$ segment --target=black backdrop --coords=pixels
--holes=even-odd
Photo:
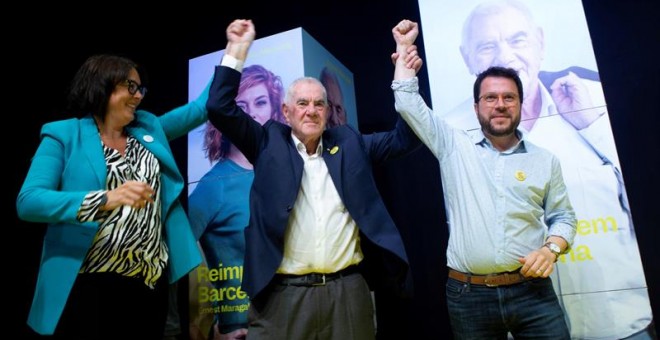
[[[5,150],[12,149],[8,212],[13,216],[13,223],[5,226],[11,230],[4,243],[6,248],[4,279],[9,284],[5,314],[12,315],[4,333],[22,338],[35,337],[25,324],[31,301],[41,249],[44,225],[18,221],[13,205],[38,142],[39,129],[44,122],[69,117],[63,111],[68,85],[76,70],[89,55],[97,53],[122,53],[144,65],[149,73],[149,92],[141,107],[154,112],[161,112],[187,102],[188,59],[225,48],[225,28],[234,18],[250,18],[255,22],[258,38],[301,26],[354,73],[360,130],[369,132],[390,128],[396,119],[390,87],[393,70],[389,57],[394,46],[390,30],[403,17],[420,22],[417,2],[413,0],[339,0],[322,9],[308,1],[286,0],[273,6],[240,1],[233,5],[218,3],[216,9],[187,2],[188,9],[180,5],[140,8],[131,2],[113,2],[107,9],[67,8],[38,5],[25,9],[23,4],[5,15],[16,16],[12,25],[2,24],[9,47],[5,46],[4,102],[9,104],[5,127]],[[660,314],[660,272],[657,268],[660,215],[656,197],[660,189],[659,146],[657,128],[660,124],[660,94],[657,46],[660,42],[660,27],[656,15],[659,6],[657,0],[583,0],[630,200],[654,315]],[[415,280],[416,298],[403,301],[386,296],[378,297],[379,331],[383,338],[451,338],[444,301],[446,226],[437,163],[428,150],[422,149],[406,158],[376,170],[379,186],[400,228],[407,245]],[[186,141],[184,137],[172,144],[182,172],[186,175]],[[419,74],[423,92],[429,97],[427,72],[424,68]],[[419,51],[425,56],[422,43]]]

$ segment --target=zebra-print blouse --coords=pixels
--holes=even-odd
[[[162,234],[160,196],[160,168],[157,158],[131,136],[128,136],[125,157],[116,150],[103,144],[104,155],[107,167],[106,190],[111,190],[130,180],[147,182],[154,190],[154,203],[149,203],[143,208],[136,208],[127,205],[123,205],[111,211],[98,211],[101,198],[106,191],[95,191],[86,195],[78,214],[78,218],[81,222],[92,221],[100,221],[100,227],[83,263],[80,272],[112,272],[125,276],[142,278],[147,286],[154,288],[156,282],[163,274],[168,258],[167,247]]]

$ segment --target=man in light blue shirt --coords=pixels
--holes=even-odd
[[[393,85],[396,109],[439,161],[450,233],[447,255],[449,274],[446,294],[452,328],[456,339],[505,338],[509,332],[515,337],[542,339],[570,339],[569,331],[549,276],[558,257],[569,249],[576,232],[576,219],[564,182],[559,161],[552,153],[527,141],[518,127],[520,123],[523,86],[515,70],[501,67],[492,67],[478,75],[474,85],[474,107],[481,129],[470,133],[453,128],[427,106],[419,94],[417,77],[404,67],[405,46],[412,44],[418,33],[417,24],[404,19],[393,30],[399,54]]]
[[[554,286],[566,314],[572,337],[576,339],[606,340],[613,339],[655,339],[651,306],[631,213],[608,110],[598,72],[577,66],[574,61],[586,67],[594,57],[592,51],[583,54],[569,47],[569,40],[579,41],[588,51],[591,47],[586,22],[573,22],[566,17],[549,20],[555,23],[543,28],[534,17],[533,11],[547,18],[553,16],[542,9],[553,7],[575,12],[582,12],[580,1],[553,1],[551,6],[543,1],[479,0],[464,21],[460,50],[466,69],[475,76],[490,66],[505,66],[517,70],[523,85],[524,98],[519,129],[525,134],[525,139],[551,152],[559,159],[570,199],[580,227],[569,253],[561,257],[552,275]],[[470,98],[442,115],[447,122],[461,129],[480,129],[478,121],[470,108],[475,104]],[[567,36],[586,30],[587,40]],[[565,40],[566,44],[554,45],[552,36]],[[442,98],[451,98],[454,93],[443,93]],[[444,102],[436,106],[436,110],[446,106]],[[566,26],[567,30],[559,31],[557,26]]]

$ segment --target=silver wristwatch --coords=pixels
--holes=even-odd
[[[561,249],[559,245],[553,242],[546,242],[544,245],[544,247],[546,247],[556,256],[555,261],[556,263],[561,253]]]

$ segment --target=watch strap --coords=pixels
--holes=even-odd
[[[558,259],[561,254],[561,249],[558,244],[549,241],[544,244],[544,247],[548,248],[556,257],[554,262],[557,262]]]

